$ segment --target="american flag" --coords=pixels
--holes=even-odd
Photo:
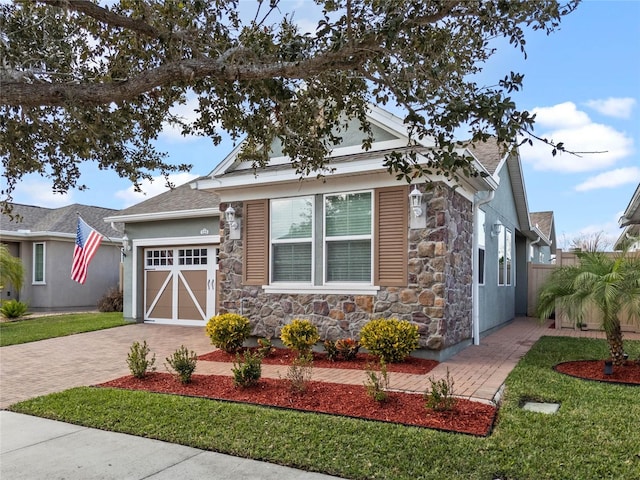
[[[102,236],[95,230],[78,217],[78,222],[76,240],[74,249],[71,275],[71,279],[83,285],[87,276],[87,271],[89,264],[96,252],[102,240]]]

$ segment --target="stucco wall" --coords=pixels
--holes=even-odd
[[[279,337],[281,327],[295,318],[306,318],[318,326],[322,338],[358,337],[361,327],[371,319],[387,317],[408,320],[418,325],[425,356],[439,358],[440,352],[471,338],[472,232],[472,203],[442,183],[435,183],[425,193],[427,212],[427,228],[408,230],[409,240],[408,258],[409,276],[407,287],[382,287],[376,295],[268,294],[259,286],[242,285],[242,268],[243,246],[241,240],[229,240],[223,224],[220,232],[221,238],[219,287],[220,295],[220,312],[236,312],[247,316],[251,321],[255,336]],[[242,207],[234,203],[237,212]]]
[[[42,240],[45,244],[45,284],[33,284],[33,242],[22,242],[21,249],[23,264],[25,268],[25,279],[19,300],[26,302],[32,309],[58,309],[87,307],[95,310],[98,301],[109,289],[118,286],[119,276],[120,250],[119,246],[108,245],[104,243],[98,249],[89,266],[86,280],[84,284],[79,284],[71,280],[71,270],[74,246],[74,242],[72,238],[68,241],[52,240]]]
[[[509,321],[515,317],[515,294],[516,276],[513,277],[512,285],[498,285],[498,237],[491,237],[491,226],[500,220],[504,227],[509,229],[512,234],[512,245],[513,265],[517,270],[516,259],[516,231],[519,227],[507,164],[505,164],[499,173],[500,181],[499,186],[492,201],[482,207],[485,212],[485,284],[479,286],[479,298],[480,332],[486,332]]]

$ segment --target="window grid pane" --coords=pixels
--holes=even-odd
[[[371,192],[364,192],[358,193],[335,195],[329,195],[325,197],[325,207],[326,233],[327,237],[340,236],[371,235],[371,219],[372,215],[371,202]]]
[[[34,254],[34,282],[44,282],[44,243],[36,243],[34,246],[35,251]]]
[[[312,252],[311,243],[284,243],[273,245],[272,266],[272,281],[277,282],[311,282],[311,276]]]
[[[329,241],[326,243],[327,247],[327,267],[326,269],[328,282],[371,282],[371,240],[346,240],[344,241]]]

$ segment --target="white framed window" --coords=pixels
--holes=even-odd
[[[272,283],[283,282],[312,284],[314,268],[313,264],[314,242],[314,209],[315,204],[313,196],[297,197],[271,200],[270,219],[271,261],[270,270]]]
[[[46,284],[46,279],[45,275],[46,273],[46,244],[43,242],[38,242],[33,244],[33,261],[32,284]]]
[[[325,283],[372,283],[372,191],[324,195],[324,249]]]
[[[498,285],[505,286],[510,286],[512,283],[512,232],[506,227],[502,226],[498,238]]]
[[[270,284],[279,284],[293,283],[314,286],[334,284],[361,284],[372,285],[373,259],[373,192],[365,191],[276,199],[270,201]]]
[[[184,249],[182,248],[178,250],[178,265],[184,266],[187,265],[208,265],[208,248],[188,248]]]
[[[145,269],[151,269],[155,267],[169,266],[173,266],[173,261],[174,249],[150,249],[145,252]]]
[[[478,210],[478,223],[477,227],[478,247],[478,285],[485,285],[485,244],[486,240],[485,233],[485,212],[482,210]]]

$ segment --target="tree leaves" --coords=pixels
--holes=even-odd
[[[340,135],[352,121],[362,122],[365,149],[373,142],[365,117],[370,102],[397,104],[407,112],[405,120],[410,133],[409,153],[418,139],[433,138],[437,150],[429,153],[429,166],[419,165],[414,154],[388,155],[386,164],[389,171],[407,180],[431,171],[452,176],[474,173],[468,161],[455,153],[457,131],[465,127],[474,143],[495,135],[501,143],[512,143],[519,133],[531,131],[534,116],[518,110],[509,94],[522,88],[523,76],[510,71],[495,88],[481,88],[470,79],[495,51],[490,40],[503,36],[524,52],[526,29],[543,29],[549,34],[578,3],[572,0],[565,5],[549,0],[537,2],[385,0],[315,0],[322,10],[314,33],[301,34],[293,15],[277,2],[258,2],[255,13],[247,16],[234,1],[195,2],[124,0],[105,7],[86,1],[45,0],[0,5],[0,83],[0,153],[8,186],[2,193],[8,200],[17,182],[27,173],[37,172],[50,178],[59,192],[78,187],[82,162],[93,161],[137,183],[158,170],[164,174],[188,169],[188,165],[169,165],[153,145],[166,120],[182,127],[184,133],[209,136],[217,145],[222,128],[235,138],[248,137],[242,157],[264,167],[272,143],[277,140],[299,174],[323,171],[328,151],[340,142]],[[169,108],[190,94],[199,97],[198,118],[188,123],[173,116]]]

